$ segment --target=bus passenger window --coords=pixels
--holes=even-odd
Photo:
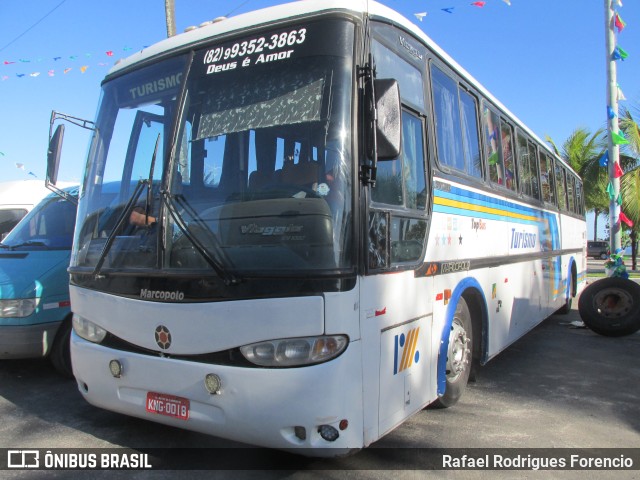
[[[567,206],[565,180],[564,169],[559,165],[555,166],[556,179],[556,183],[558,202],[558,207],[562,210],[566,210]]]
[[[485,126],[486,144],[486,157],[489,168],[489,173],[490,179],[493,183],[504,186],[506,185],[501,143],[501,137],[499,127],[499,119],[498,115],[485,106],[483,114]]]
[[[541,183],[542,199],[546,202],[551,203],[555,203],[555,192],[553,186],[553,175],[552,164],[546,153],[540,152],[540,171]]]
[[[464,171],[466,166],[464,157],[457,83],[438,68],[432,65],[432,79],[438,154],[439,162],[443,165]]]
[[[509,190],[516,191],[515,167],[514,160],[513,137],[513,130],[511,126],[501,121],[501,133],[504,173],[504,184]]]

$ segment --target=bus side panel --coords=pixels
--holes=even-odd
[[[416,279],[413,271],[369,276],[362,279],[361,287],[360,319],[363,344],[363,366],[364,378],[363,389],[365,437],[366,446],[398,425],[409,416],[418,411],[436,398],[435,372],[437,359],[434,355],[432,323],[432,278]]]

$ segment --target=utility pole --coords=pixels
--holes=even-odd
[[[167,37],[171,37],[176,35],[175,18],[175,0],[165,0],[165,10],[167,33]]]
[[[608,115],[608,154],[609,158],[608,167],[609,179],[613,187],[612,197],[609,207],[610,237],[610,250],[612,254],[621,248],[621,238],[620,207],[617,202],[620,191],[620,179],[615,176],[615,167],[619,160],[619,146],[613,142],[613,133],[618,134],[619,130],[618,115],[618,96],[616,60],[614,58],[614,51],[616,47],[614,28],[614,11],[612,5],[612,0],[605,0],[605,23],[607,78],[607,105],[612,108],[613,115]]]

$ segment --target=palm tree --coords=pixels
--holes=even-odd
[[[598,164],[607,147],[603,128],[592,134],[587,128],[576,128],[559,149],[553,140],[547,134],[546,139],[556,154],[565,160],[582,178],[584,187],[585,208],[594,212],[594,240],[597,240],[598,223],[599,214],[608,212],[609,204],[606,188],[608,184],[607,170]]]
[[[637,265],[636,258],[637,258],[638,236],[640,229],[640,169],[637,164],[640,160],[640,128],[633,115],[630,109],[624,108],[621,113],[620,118],[620,127],[623,131],[629,143],[626,147],[626,151],[635,158],[635,162],[631,167],[627,165],[626,172],[621,179],[622,207],[623,211],[628,218],[633,221],[633,226],[630,233],[632,252],[632,269],[635,270]]]

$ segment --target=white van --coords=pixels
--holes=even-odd
[[[51,192],[45,186],[45,182],[41,180],[23,180],[21,181],[9,181],[0,183],[0,239],[4,238],[21,219],[36,205]]]

